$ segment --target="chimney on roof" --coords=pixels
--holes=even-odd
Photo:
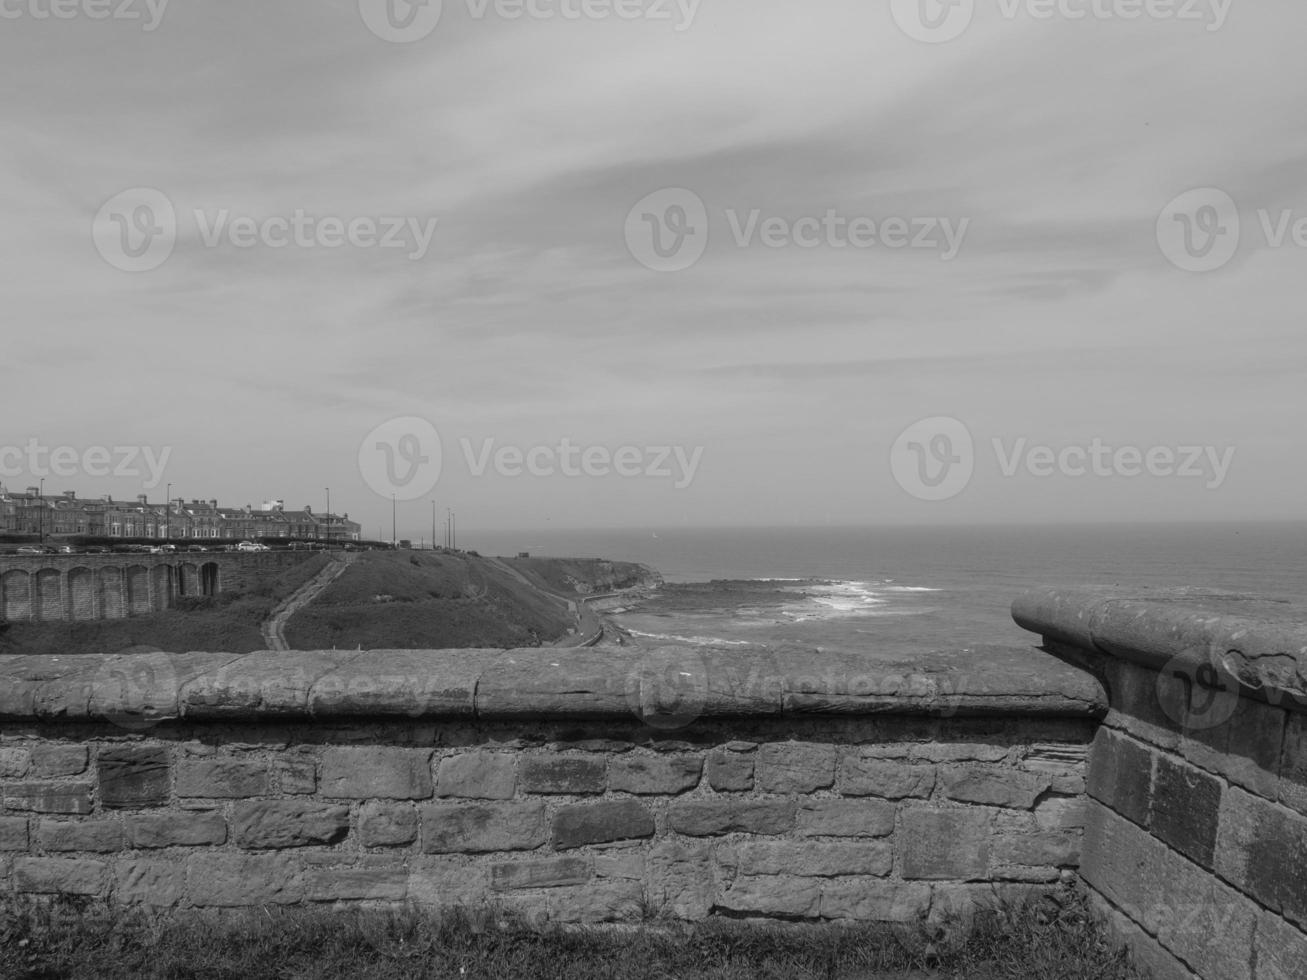
[[[101,501],[105,503],[112,503],[113,500],[111,495],[106,494],[101,496]]]
[[[37,496],[40,492],[40,488],[35,486],[26,488],[26,494],[29,496]]]
[[[215,509],[218,507],[218,503],[217,499],[209,499],[208,504]]]
[[[76,501],[76,491],[70,491],[64,491],[63,495],[67,500],[72,501]]]
[[[138,502],[143,505],[148,503],[148,495],[144,494],[140,494],[136,496]]]

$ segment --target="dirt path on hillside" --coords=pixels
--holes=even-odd
[[[311,602],[344,572],[354,560],[356,554],[332,554],[330,563],[308,582],[276,607],[269,619],[259,628],[265,642],[265,649],[277,651],[291,650],[285,637],[284,630],[290,618],[298,611]]]

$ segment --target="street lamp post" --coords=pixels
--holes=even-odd
[[[44,495],[43,491],[44,477],[39,480],[38,495],[38,544],[44,544],[44,523],[43,519],[44,515]]]
[[[332,541],[331,528],[331,516],[330,493],[330,487],[325,488],[326,496],[326,512],[325,517],[326,529],[326,533],[328,544]]]
[[[172,483],[166,485],[163,540],[167,541],[170,537],[171,492]]]
[[[397,505],[396,494],[392,492],[392,547],[397,549],[398,545],[397,530]]]

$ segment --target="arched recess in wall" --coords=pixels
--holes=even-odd
[[[0,617],[8,621],[26,621],[31,619],[31,580],[28,572],[20,570],[11,570],[0,575]]]
[[[101,602],[101,614],[103,618],[110,619],[124,618],[128,615],[124,590],[122,569],[114,566],[101,567],[98,571]]]
[[[220,591],[220,576],[219,565],[215,562],[209,562],[200,567],[200,593],[205,596],[214,596]]]
[[[71,607],[71,619],[79,621],[94,620],[100,617],[95,585],[95,576],[91,569],[84,567],[77,567],[68,572],[68,585]]]
[[[153,611],[160,611],[166,610],[172,607],[175,587],[175,572],[173,567],[169,565],[157,565],[150,571],[153,582]]]
[[[149,578],[148,569],[139,565],[132,565],[125,570],[126,586],[126,601],[128,615],[147,615],[152,611],[149,592]]]
[[[41,621],[59,621],[64,619],[64,612],[62,602],[62,578],[59,569],[42,569],[36,573],[36,585],[37,619]]]

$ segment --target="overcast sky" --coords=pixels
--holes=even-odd
[[[505,1],[457,0],[415,8],[356,0],[111,0],[103,20],[96,0],[62,0],[69,18],[45,17],[53,0],[0,0],[0,273],[5,354],[0,365],[0,443],[5,486],[100,494],[220,498],[226,504],[326,504],[389,532],[391,490],[401,499],[401,535],[429,527],[432,496],[467,527],[1301,518],[1304,498],[1305,306],[1307,219],[1307,7],[1298,0],[1179,0],[1133,20],[1130,0],[1065,0],[1046,20],[1017,0],[981,0],[978,10],[864,0],[647,2],[539,0],[520,18]],[[165,467],[105,476],[90,448],[147,447]],[[55,473],[28,449],[73,448],[80,461]]]

